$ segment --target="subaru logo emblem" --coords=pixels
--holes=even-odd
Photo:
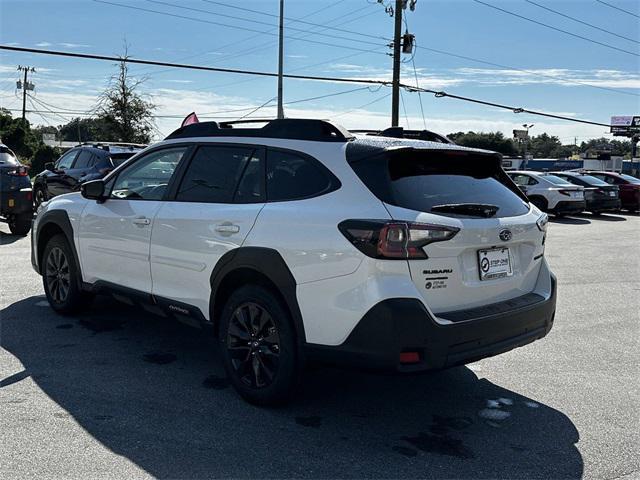
[[[501,240],[506,242],[512,239],[512,233],[511,231],[507,229],[504,229],[499,232],[499,237]]]

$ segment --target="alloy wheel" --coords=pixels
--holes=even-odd
[[[257,389],[266,387],[274,381],[278,369],[280,350],[280,340],[276,324],[269,312],[259,305],[252,302],[247,302],[240,305],[234,312],[230,320],[227,333],[226,344],[233,368],[238,377],[246,386]]]
[[[71,277],[68,259],[62,249],[58,247],[54,247],[50,251],[46,262],[45,273],[48,290],[51,296],[56,303],[64,303],[69,293]]]

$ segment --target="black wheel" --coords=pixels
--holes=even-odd
[[[36,210],[39,206],[39,205],[47,200],[47,197],[45,192],[43,188],[39,187],[34,190],[34,206]]]
[[[27,235],[31,228],[32,216],[31,212],[26,214],[12,215],[8,220],[8,225],[10,230],[12,234],[17,235],[23,236]]]
[[[290,397],[298,380],[300,368],[297,357],[297,343],[290,316],[277,297],[269,290],[259,286],[247,285],[236,290],[229,299],[222,313],[219,334],[224,366],[230,381],[241,396],[250,403],[261,405],[275,405],[283,403]]]
[[[530,200],[532,204],[542,211],[542,212],[546,212],[547,210],[547,202],[544,198],[540,197],[532,197]]]
[[[92,298],[90,294],[82,291],[80,287],[80,273],[69,244],[63,234],[59,234],[52,237],[46,245],[43,253],[41,269],[45,293],[51,307],[57,312],[63,314],[71,314],[76,312],[87,305]]]

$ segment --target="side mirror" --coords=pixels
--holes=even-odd
[[[47,162],[46,164],[45,162],[44,168],[45,170],[54,171],[55,169],[55,163],[51,162]]]
[[[102,180],[94,180],[83,183],[80,188],[82,196],[88,199],[99,200],[104,200],[104,195],[105,185]]]

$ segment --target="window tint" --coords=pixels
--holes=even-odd
[[[615,178],[611,176],[598,174],[596,174],[592,175],[604,181],[608,184],[615,184]]]
[[[86,168],[92,166],[94,162],[94,155],[88,150],[81,150],[78,156],[74,165],[74,168]]]
[[[335,188],[337,183],[323,167],[310,159],[291,152],[270,149],[267,154],[267,172],[266,177],[268,201],[282,201],[312,197],[326,193]]]
[[[566,185],[570,183],[566,180],[557,176],[553,175],[547,174],[542,176],[544,179],[554,184],[559,185]]]
[[[540,183],[529,175],[519,174],[512,174],[511,176],[514,181],[518,186],[522,186],[533,185]]]
[[[526,202],[500,180],[506,180],[498,165],[494,160],[476,156],[472,154],[455,157],[433,152],[419,152],[407,149],[389,151],[371,158],[355,161],[350,164],[358,176],[377,197],[387,203],[412,210],[461,217],[473,217],[473,214],[445,212],[444,206],[459,206],[459,204],[484,205],[495,205],[498,209],[494,217],[506,217],[526,214],[529,208]]]
[[[588,184],[599,186],[606,185],[608,184],[604,181],[591,175],[580,175],[578,178]],[[570,177],[566,179],[570,181],[571,181],[571,177]]]
[[[640,184],[640,179],[637,178],[630,175],[624,174],[620,174],[621,177],[628,182],[629,182],[633,184]]]
[[[248,167],[256,149],[247,147],[219,146],[206,146],[199,148],[191,162],[180,185],[176,198],[179,201],[215,203],[231,203],[234,197],[234,193]],[[260,198],[260,169],[254,166],[260,162],[257,156],[250,174],[246,174],[243,179],[244,183],[242,194],[243,198],[249,199],[256,192]]]
[[[161,200],[171,178],[178,164],[188,149],[188,146],[172,148],[164,149],[150,153],[128,166],[120,173],[115,181],[110,198],[152,200]]]
[[[72,150],[61,157],[57,162],[56,167],[59,170],[70,169],[78,153],[78,150]]]
[[[120,166],[122,164],[127,160],[137,153],[138,152],[128,152],[126,153],[113,153],[110,155],[111,163],[112,163],[114,167]]]
[[[234,199],[234,203],[252,203],[264,201],[264,160],[261,154],[256,150],[249,161],[246,167],[235,194]]]

